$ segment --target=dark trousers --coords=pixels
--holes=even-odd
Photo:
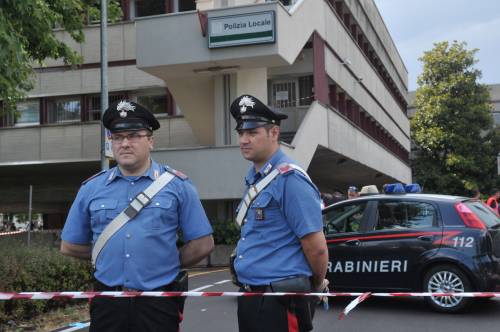
[[[149,331],[153,332],[157,331],[174,332],[179,332],[179,325],[182,320],[182,313],[180,309],[179,302],[180,298],[156,297],[139,297],[123,298],[97,297],[92,300],[90,307],[90,315],[91,319],[90,332],[122,332]]]
[[[92,299],[90,306],[90,315],[91,321],[90,328],[90,332],[137,332],[135,331],[154,332],[158,331],[167,332],[178,332],[182,317],[184,306],[185,297],[104,297],[96,297]],[[185,279],[186,284],[180,285],[177,281],[152,291],[182,291],[187,290],[187,279]],[[94,286],[94,291],[121,291],[121,286],[109,287],[96,280]]]
[[[305,297],[286,297],[264,296],[242,296],[238,298],[238,323],[240,332],[304,332],[312,330],[312,318],[314,314],[314,306],[309,298]]]

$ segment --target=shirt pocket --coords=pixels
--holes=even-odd
[[[147,215],[145,220],[144,227],[148,230],[159,230],[166,226],[169,223],[173,222],[177,223],[177,207],[174,203],[172,198],[163,196],[164,197],[157,197],[153,198],[151,202],[145,207],[143,212]]]
[[[254,201],[251,206],[249,213],[249,216],[253,222],[256,227],[260,227],[268,225],[280,219],[281,215],[281,211],[278,203],[273,197],[271,193],[267,192],[262,192]]]
[[[117,211],[118,201],[113,199],[103,199],[99,200],[96,200],[90,203],[90,211],[91,223],[95,226],[106,225],[114,219],[118,215],[119,211]]]

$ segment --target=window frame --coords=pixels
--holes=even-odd
[[[68,95],[66,96],[57,96],[51,97],[46,99],[45,104],[46,102],[46,122],[43,124],[66,124],[82,122],[81,120],[82,118],[82,114],[84,111],[83,107],[84,107],[83,95]],[[77,119],[68,120],[56,121],[51,122],[50,119],[51,118],[50,113],[50,106],[49,108],[50,103],[58,101],[59,100],[67,100],[78,101],[79,105],[79,114]]]
[[[40,125],[40,113],[41,109],[40,100],[37,98],[33,99],[30,99],[22,101],[17,103],[16,108],[16,112],[22,113],[18,110],[18,106],[21,104],[26,104],[28,103],[37,105],[37,113],[38,117],[36,122],[30,122],[18,123],[18,119],[21,117],[15,117],[13,125],[15,127],[20,127],[35,126]]]
[[[442,227],[441,218],[439,207],[435,202],[426,200],[410,199],[400,198],[396,198],[388,197],[386,198],[377,200],[377,202],[370,225],[367,225],[368,232],[380,232],[403,231],[411,231],[431,228],[435,228]],[[409,203],[422,203],[430,205],[434,210],[433,222],[431,226],[415,228],[381,229],[376,229],[378,222],[378,217],[379,205],[382,203],[388,203],[386,202]]]
[[[172,117],[180,115],[180,113],[173,97],[170,93],[166,88],[156,89],[150,89],[130,91],[129,94],[129,100],[139,103],[143,106],[147,107],[147,105],[144,105],[138,101],[140,97],[145,97],[164,96],[166,99],[166,104],[164,110],[166,112],[158,113],[153,113],[157,119],[164,118]],[[172,107],[171,114],[167,110],[169,102],[169,98],[171,98]]]
[[[324,233],[326,237],[334,237],[351,236],[354,234],[366,233],[369,229],[368,228],[371,223],[370,221],[373,215],[373,211],[376,210],[377,203],[375,201],[366,199],[360,200],[348,200],[338,203],[332,205],[323,211],[323,221]],[[336,209],[347,208],[345,207],[355,205],[358,204],[366,204],[363,213],[360,223],[358,231],[348,232],[343,232],[331,233],[327,232],[326,215]]]

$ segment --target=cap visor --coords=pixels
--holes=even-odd
[[[241,122],[237,125],[236,130],[246,130],[253,129],[265,126],[266,125],[270,123],[266,122],[248,121],[244,121],[242,122]]]
[[[149,127],[141,121],[137,121],[139,122],[115,122],[111,124],[110,132],[133,131],[137,131],[145,129],[147,130],[151,130],[151,128]]]

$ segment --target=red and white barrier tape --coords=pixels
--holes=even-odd
[[[18,231],[2,232],[0,232],[0,236],[4,236],[17,234],[22,233],[27,231],[25,230],[18,230]]]
[[[339,316],[340,321],[341,320],[345,318],[349,313],[352,310],[359,304],[371,296],[371,293],[369,292],[362,294],[352,301],[346,307],[341,313]]]
[[[340,314],[339,319],[343,319],[358,305],[370,297],[426,297],[433,296],[442,297],[449,296],[483,298],[500,297],[500,292],[479,292],[445,293],[414,292],[402,293],[372,293],[368,292],[364,293],[344,292],[320,293],[301,293],[287,292],[265,293],[227,292],[197,292],[193,291],[181,292],[153,292],[155,291],[132,292],[106,291],[107,292],[11,292],[0,292],[0,301],[5,300],[21,299],[36,300],[45,300],[61,298],[82,299],[87,299],[99,296],[104,297],[136,297],[140,296],[157,297],[176,297],[180,296],[189,297],[220,297],[227,296],[231,297],[246,296],[311,296],[319,297],[323,296],[330,297],[356,297]]]

